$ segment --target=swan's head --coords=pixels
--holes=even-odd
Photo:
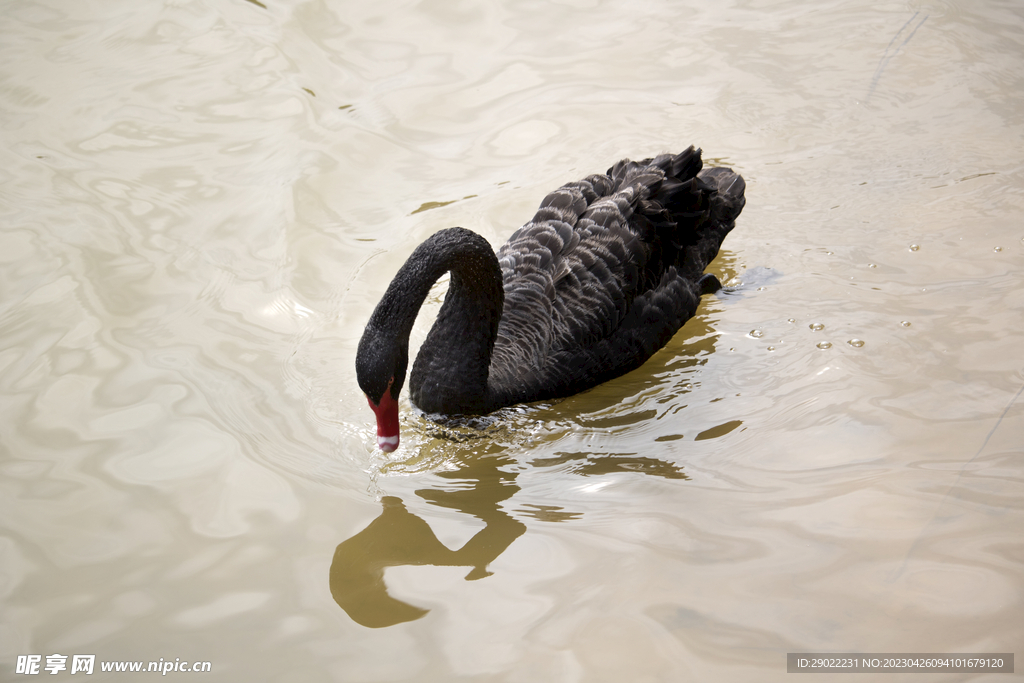
[[[377,333],[376,329],[368,326],[359,344],[356,360],[356,371],[358,384],[366,396],[369,405],[375,414],[377,423],[377,442],[382,451],[391,452],[397,449],[399,444],[398,398],[405,379],[407,364],[407,351],[397,346],[387,337]]]

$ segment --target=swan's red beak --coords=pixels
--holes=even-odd
[[[375,412],[377,423],[377,443],[382,451],[389,453],[397,449],[399,444],[398,403],[392,396],[389,386],[382,396],[379,404],[375,403],[367,396],[368,405]]]

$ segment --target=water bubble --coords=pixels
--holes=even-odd
[[[773,346],[768,346],[767,349],[767,351],[772,352],[776,350],[777,349]]]
[[[920,247],[916,244],[912,244],[908,247],[910,251],[918,251]]]
[[[832,344],[831,343],[826,341],[823,341],[816,344],[817,348],[822,349],[827,349],[831,348]]]
[[[759,338],[763,337],[764,333],[759,329],[754,329],[749,332],[749,336],[753,338]]]
[[[868,266],[870,268],[877,268],[877,265],[873,263],[869,263]]]
[[[848,344],[853,347],[858,348],[863,347],[865,343],[864,341],[856,338],[848,340]]]
[[[997,246],[993,248],[995,252],[1000,252],[1002,251],[1002,247],[1001,246]]]
[[[813,331],[820,331],[824,329],[825,325],[821,323],[813,323],[809,325],[809,329]]]
[[[829,251],[825,251],[826,255],[833,255],[834,253],[835,252]]]
[[[911,326],[911,322],[905,320],[900,322],[900,325],[904,327],[909,327]]]
[[[788,317],[787,322],[791,323],[795,323],[796,321],[796,319],[794,318],[789,318]]]

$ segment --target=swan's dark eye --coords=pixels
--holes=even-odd
[[[376,407],[380,405],[384,398],[384,395],[389,393],[394,383],[394,377],[392,376],[389,380],[387,385],[381,394],[381,398],[378,402],[373,400],[369,393],[363,393],[369,403],[371,404],[371,407]]]

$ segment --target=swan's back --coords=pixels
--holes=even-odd
[[[637,162],[622,160],[606,173],[567,184],[545,197],[534,219],[518,230],[497,253],[503,277],[505,302],[490,367],[489,392],[493,403],[501,405],[570,395],[634,369],[665,344],[696,310],[702,291],[710,289],[702,271],[714,258],[744,204],[742,177],[725,168],[701,169],[700,149],[690,148],[677,155],[665,155]]]

